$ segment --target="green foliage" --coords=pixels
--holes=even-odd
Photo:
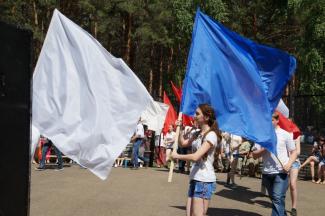
[[[161,96],[162,87],[170,92],[169,80],[173,80],[179,86],[182,82],[186,69],[186,65],[191,39],[193,24],[196,10],[199,6],[202,11],[236,32],[257,42],[282,49],[296,56],[298,63],[296,75],[291,87],[295,94],[302,94],[325,95],[325,77],[324,73],[325,51],[325,0],[191,0],[134,0],[130,1],[126,0],[0,0],[0,20],[29,29],[34,32],[34,52],[36,60],[39,53],[49,25],[53,10],[57,8],[64,14],[97,38],[107,50],[117,57],[123,57],[147,87],[152,87],[152,93],[154,97]],[[325,109],[324,102],[316,97],[312,97],[311,104],[316,107],[316,113],[322,113],[318,118],[325,118]]]

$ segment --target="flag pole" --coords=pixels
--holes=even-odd
[[[284,166],[280,159],[279,159],[277,155],[274,154],[276,158],[284,170]]]
[[[178,125],[176,129],[175,141],[174,142],[173,147],[173,151],[172,151],[173,153],[177,151],[178,146],[178,142],[180,134],[180,129],[181,125]],[[169,173],[168,178],[168,182],[172,182],[173,171],[174,169],[175,163],[174,165],[174,160],[172,159],[171,161]],[[182,119],[182,112],[180,112],[178,116],[178,121],[181,121]],[[170,154],[169,157],[170,159]]]

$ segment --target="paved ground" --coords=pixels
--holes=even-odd
[[[152,168],[136,170],[132,170],[123,168],[114,168],[107,181],[102,181],[87,170],[81,169],[77,166],[67,167],[62,171],[47,170],[40,172],[34,171],[33,165],[31,187],[31,216],[138,216],[158,216],[185,215],[185,203],[188,184],[188,176],[181,174],[174,174],[173,183],[167,183],[167,177],[168,173],[166,169],[158,169]],[[213,197],[208,211],[209,215],[240,216],[248,216],[270,215],[270,203],[267,197],[261,196],[259,192],[260,188],[260,179],[244,177],[236,182],[241,186],[234,190],[224,187],[225,174],[217,174],[218,181],[217,192]],[[299,181],[299,206],[298,211],[299,215],[308,216],[319,216],[324,215],[325,209],[324,197],[325,195],[325,185],[318,185],[303,181]],[[289,194],[287,194],[287,210],[291,209]]]

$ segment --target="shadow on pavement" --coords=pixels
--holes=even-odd
[[[208,215],[212,216],[214,215],[231,216],[261,216],[263,215],[252,212],[236,209],[217,208],[209,208],[207,214]],[[171,206],[171,207],[180,209],[185,211],[186,209],[186,207],[184,206]]]
[[[234,200],[250,204],[258,203],[258,204],[263,206],[264,207],[269,207],[272,205],[268,202],[259,200],[258,201],[252,200],[258,197],[263,197],[265,196],[260,193],[261,192],[251,191],[250,188],[238,185],[234,188],[227,187],[224,182],[217,181],[217,184],[223,185],[228,189],[224,189],[214,194],[216,195],[233,200]]]
[[[158,169],[160,168],[153,169],[156,171],[164,172],[168,172],[170,171],[164,168]]]
[[[165,168],[154,168],[155,171],[165,172],[169,172],[169,169]],[[174,170],[174,174],[175,173],[186,175],[189,175],[189,172],[184,171]]]
[[[57,169],[58,165],[53,163],[49,164],[45,164],[45,169],[47,169],[52,170],[53,168],[53,170],[56,169]],[[69,164],[63,164],[63,166],[64,168],[69,167],[71,167],[71,165]]]
[[[272,208],[272,205],[270,201],[257,200],[253,201],[257,204],[262,206],[266,208]]]

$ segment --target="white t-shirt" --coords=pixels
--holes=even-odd
[[[239,136],[231,134],[230,136],[231,140],[230,142],[231,142],[230,144],[232,148],[238,147],[240,143],[241,145],[242,141],[242,138]],[[235,151],[234,149],[232,153],[235,154],[239,154],[239,149],[236,149]]]
[[[164,136],[162,132],[160,135],[156,135],[155,138],[155,146],[157,147],[161,146],[159,147],[166,147],[164,143]]]
[[[224,138],[221,140],[221,144],[223,149],[224,154],[226,154],[226,155],[230,153],[230,145]]]
[[[138,123],[136,129],[135,134],[138,135],[138,138],[144,138],[144,128],[142,124],[143,123]]]
[[[209,141],[213,146],[208,152],[207,157],[206,159],[202,158],[198,161],[193,163],[192,168],[191,166],[190,176],[189,176],[191,180],[195,180],[203,182],[214,182],[216,181],[216,177],[213,165],[214,161],[214,155],[216,148],[218,145],[217,134],[216,136],[215,132],[211,131],[205,137],[204,141],[202,142],[203,135],[199,135],[197,139],[195,139],[192,143],[192,149],[193,153],[197,151],[202,145],[204,142]]]
[[[275,130],[277,137],[277,150],[278,158],[277,160],[276,156],[267,151],[262,155],[263,165],[263,169],[262,173],[265,174],[275,174],[283,172],[283,168],[280,164],[282,163],[284,165],[288,163],[289,159],[289,152],[295,150],[296,148],[293,139],[292,135],[279,127],[278,126]],[[256,143],[255,147],[260,150],[261,146],[257,144]],[[278,161],[278,159],[281,161],[281,163]]]
[[[167,132],[165,136],[164,137],[164,145],[168,148],[173,148],[173,144],[175,143],[168,143],[167,145],[167,142],[171,141],[175,141],[175,137],[176,133],[173,131],[171,132]]]

